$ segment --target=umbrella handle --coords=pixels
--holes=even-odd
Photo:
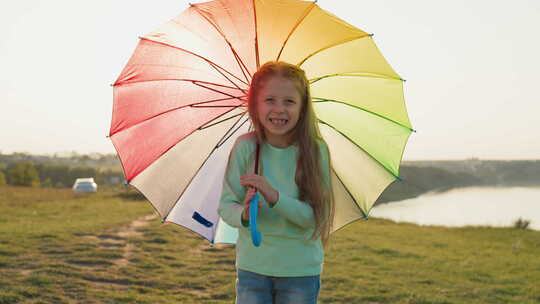
[[[249,211],[249,221],[251,234],[253,245],[257,247],[260,245],[261,241],[262,238],[260,233],[257,229],[257,223],[258,207],[259,195],[257,192],[253,197],[250,202]]]

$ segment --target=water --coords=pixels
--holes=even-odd
[[[429,193],[416,198],[381,205],[374,207],[369,216],[389,219],[399,222],[409,222],[424,225],[436,225],[453,227],[470,226],[481,226],[506,227],[513,226],[514,222],[519,218],[530,220],[529,229],[540,230],[540,188],[511,187],[507,188],[473,187],[455,189],[442,193]]]

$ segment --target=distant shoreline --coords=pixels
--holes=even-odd
[[[536,188],[540,189],[540,184],[536,185],[475,185],[455,187],[443,187],[428,191],[428,192],[421,193],[416,196],[412,197],[405,198],[401,200],[396,201],[392,201],[382,202],[378,204],[387,204],[399,202],[405,200],[417,198],[425,195],[432,194],[442,194],[450,191],[459,189],[476,188]]]
[[[376,204],[388,203],[417,197],[433,191],[441,193],[452,189],[468,187],[540,187],[540,160],[530,161],[519,160],[513,161],[488,161],[472,159],[465,161],[426,161],[404,162],[400,169],[400,176],[404,181],[394,181],[380,196]]]

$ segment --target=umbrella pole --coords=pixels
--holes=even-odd
[[[257,247],[261,245],[260,244],[262,237],[260,233],[257,228],[258,202],[259,204],[259,193],[256,193],[250,202],[249,218],[251,235],[252,239],[253,245]],[[259,170],[259,164],[260,144],[257,142],[256,151],[255,166],[254,171],[256,175]]]

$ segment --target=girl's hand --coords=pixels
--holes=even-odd
[[[240,177],[240,184],[243,186],[256,188],[263,196],[270,205],[274,205],[278,201],[279,197],[279,192],[272,187],[267,181],[264,177],[256,174],[245,174]]]
[[[257,190],[256,188],[249,188],[249,189],[246,194],[244,201],[244,209],[242,215],[242,220],[245,221],[249,221],[249,209],[251,200],[254,196],[256,194]],[[259,200],[258,203],[258,208],[259,206],[258,212],[260,216],[260,214],[262,206],[261,200]]]

